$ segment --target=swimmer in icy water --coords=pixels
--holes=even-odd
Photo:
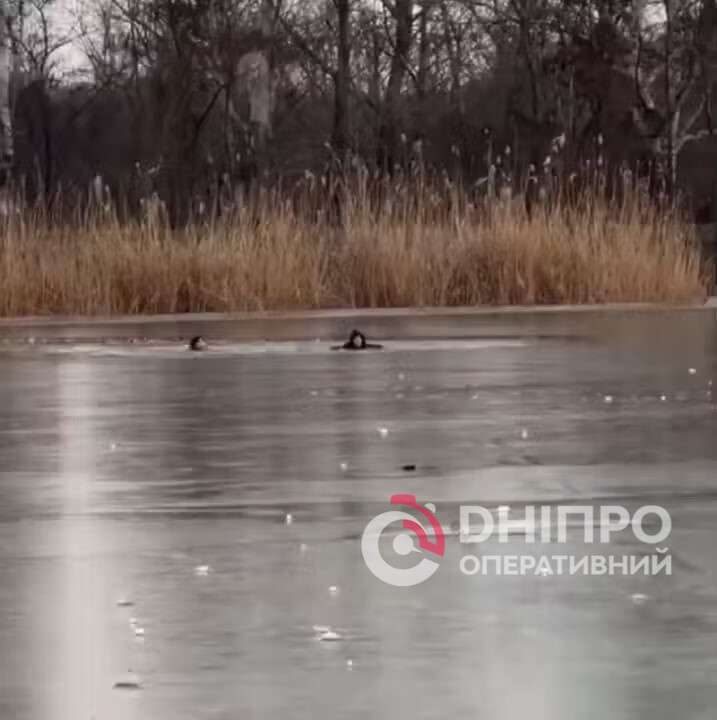
[[[368,343],[364,334],[357,330],[352,330],[352,331],[347,342],[339,346],[333,346],[331,350],[348,350],[353,351],[375,349],[382,349],[383,345],[372,343]]]
[[[203,351],[208,349],[208,345],[204,338],[200,336],[194,336],[191,340],[188,346],[190,350],[195,351]]]

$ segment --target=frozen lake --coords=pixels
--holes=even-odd
[[[1,326],[0,348],[0,717],[21,720],[154,720],[254,718],[539,719],[714,720],[717,706],[717,408],[711,380],[717,380],[717,317],[714,310],[634,313],[330,317],[278,320]],[[359,545],[364,526],[400,491],[436,504],[438,517],[455,525],[461,502],[519,510],[529,504],[661,504],[672,516],[672,575],[613,577],[467,577],[459,572],[460,542],[448,536],[446,555],[435,577],[412,589],[389,588],[367,571]],[[329,351],[356,324],[386,346],[380,353],[338,353]],[[190,354],[177,339],[200,331],[210,340],[210,351]],[[341,637],[337,642],[319,642],[314,626],[329,626]],[[114,688],[115,683],[136,681],[142,688]],[[635,550],[625,537],[619,552]],[[525,539],[510,540],[520,553]],[[130,345],[124,337],[149,338]]]

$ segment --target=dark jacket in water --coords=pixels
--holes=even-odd
[[[339,346],[333,346],[331,350],[353,350],[382,349],[383,346],[379,344],[367,343],[365,335],[357,330],[353,330],[347,342]]]
[[[189,349],[193,351],[203,351],[208,349],[208,345],[204,339],[200,336],[196,336],[191,339],[189,345]]]

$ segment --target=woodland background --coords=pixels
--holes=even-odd
[[[61,0],[3,0],[4,34],[0,48],[0,102],[2,174],[32,203],[52,203],[60,194],[76,193],[101,203],[121,196],[128,210],[137,213],[150,197],[163,203],[174,218],[234,205],[256,183],[326,182],[326,173],[360,168],[375,177],[416,170],[448,178],[481,193],[522,192],[530,178],[541,185],[597,172],[643,181],[655,197],[675,198],[678,188],[699,220],[710,220],[715,173],[714,98],[717,79],[717,6],[714,0],[248,0],[96,0],[71,8],[56,5]]]

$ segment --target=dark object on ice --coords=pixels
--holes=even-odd
[[[407,472],[411,472],[416,470],[416,465],[414,464],[406,464],[402,466],[402,470]]]
[[[355,350],[378,349],[382,349],[383,346],[379,344],[367,343],[365,335],[357,330],[352,330],[352,331],[347,342],[340,346],[335,346],[331,348],[334,350]]]
[[[208,349],[208,345],[204,339],[200,336],[196,336],[191,339],[189,345],[189,349],[193,351],[203,351]]]
[[[113,686],[114,689],[129,690],[140,690],[142,686],[140,679],[135,674],[130,671],[124,678],[115,682]]]
[[[128,681],[118,681],[112,686],[116,689],[138,690],[142,687],[138,682]]]

